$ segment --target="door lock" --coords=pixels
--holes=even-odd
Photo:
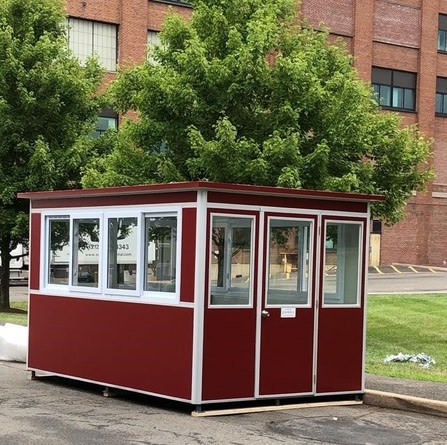
[[[261,314],[262,318],[268,318],[270,317],[270,313],[266,310],[262,310]]]

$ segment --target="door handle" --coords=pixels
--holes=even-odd
[[[262,310],[261,314],[262,318],[268,318],[270,317],[270,313],[266,310]]]

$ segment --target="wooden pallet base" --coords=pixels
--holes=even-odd
[[[213,410],[205,411],[194,411],[190,414],[194,417],[222,416],[252,413],[277,411],[309,408],[313,408],[335,406],[340,406],[359,405],[363,403],[361,400],[348,400],[344,401],[330,401],[324,402],[302,403],[293,404],[275,405],[252,407]]]

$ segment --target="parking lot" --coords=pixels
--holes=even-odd
[[[447,444],[447,418],[387,409],[362,404],[350,406],[332,406],[210,417],[191,417],[191,406],[133,393],[118,392],[116,397],[104,397],[100,386],[53,377],[31,381],[23,363],[0,362],[0,444],[5,445],[60,445],[101,444],[113,445],[136,444],[236,444],[241,445],[245,444],[352,445],[410,445]]]

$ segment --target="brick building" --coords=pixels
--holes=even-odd
[[[410,124],[416,123],[426,136],[435,139],[433,161],[436,177],[426,193],[417,193],[407,205],[407,218],[391,228],[383,227],[381,237],[381,264],[396,262],[442,266],[447,264],[447,247],[444,241],[447,237],[447,107],[447,0],[301,0],[301,12],[315,28],[324,23],[333,35],[342,37],[354,58],[354,64],[363,80],[371,81],[381,100],[382,108],[400,112],[404,122]],[[117,65],[124,66],[141,62],[146,56],[147,45],[156,40],[169,7],[185,17],[190,17],[191,9],[184,1],[124,0],[67,0],[67,9],[71,26],[70,45],[81,58],[95,52],[104,57],[104,64],[112,77]],[[117,117],[110,109],[101,117],[104,128],[117,123]]]

